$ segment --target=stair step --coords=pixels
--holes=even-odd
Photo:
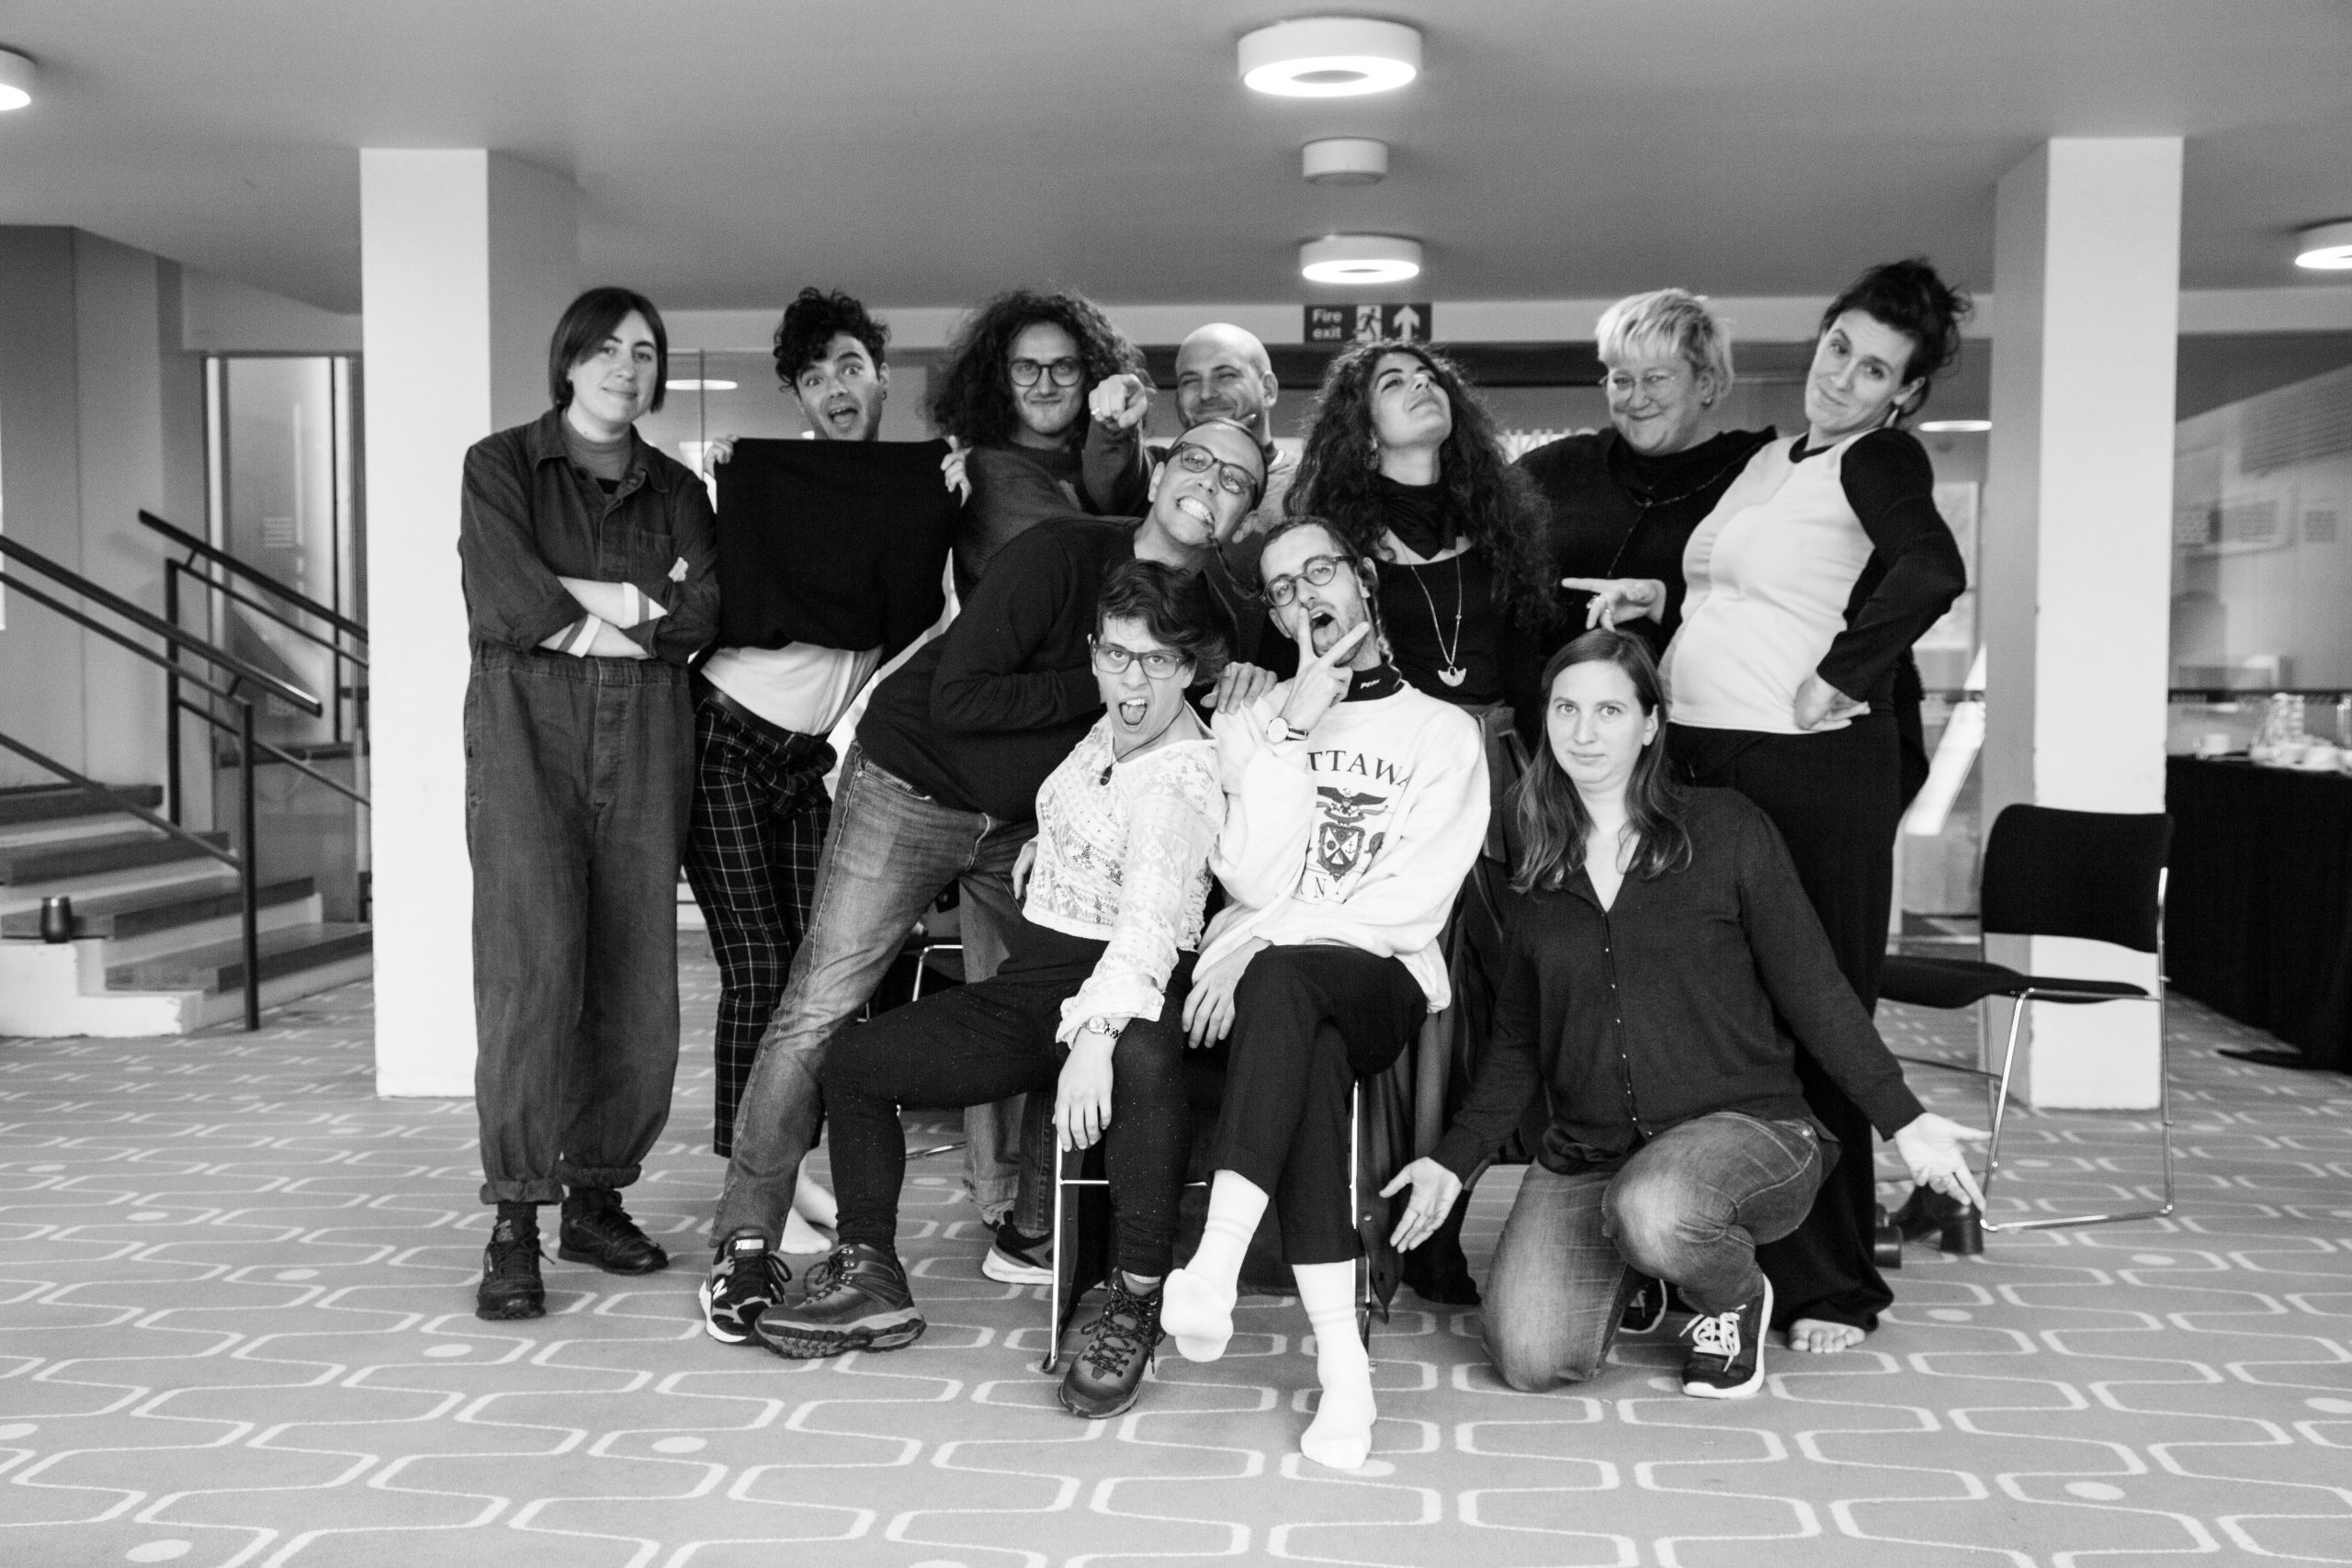
[[[74,899],[74,937],[121,940],[239,913],[243,905],[237,885],[232,881],[191,886],[181,886]],[[316,891],[313,878],[297,877],[265,884],[257,889],[257,908],[266,908],[308,898]],[[40,919],[38,909],[0,916],[0,938],[39,938]]]
[[[97,797],[71,786],[38,785],[0,790],[0,827],[79,817],[111,815],[117,808]],[[110,785],[110,793],[116,801],[152,809],[161,808],[164,792],[159,784]]]
[[[241,988],[245,984],[242,942],[231,940],[111,967],[106,972],[108,991],[187,991],[221,992]],[[373,932],[368,924],[325,923],[289,927],[259,934],[261,978],[264,982],[371,952]]]
[[[53,846],[36,846],[0,852],[0,885],[24,885],[205,857],[200,851],[179,838],[161,833],[143,832],[68,840]],[[203,833],[197,836],[223,848],[229,843],[226,833]]]

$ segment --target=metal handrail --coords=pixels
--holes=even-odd
[[[368,636],[366,626],[311,599],[270,575],[143,509],[136,513],[139,521],[179,547],[252,582],[345,633],[366,641]]]

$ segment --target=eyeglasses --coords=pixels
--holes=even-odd
[[[1066,387],[1078,384],[1083,378],[1084,367],[1080,358],[1063,357],[1046,363],[1022,357],[1012,359],[1009,366],[1010,378],[1016,386],[1028,387],[1037,383],[1041,375],[1049,375],[1054,385]]]
[[[1269,578],[1264,583],[1264,596],[1268,603],[1276,607],[1287,607],[1295,600],[1301,581],[1318,587],[1329,584],[1346,563],[1340,558],[1328,555],[1308,557],[1303,563],[1299,572]]]
[[[1148,678],[1156,681],[1164,681],[1176,675],[1191,662],[1188,657],[1179,651],[1155,649],[1137,652],[1117,644],[1091,641],[1092,667],[1097,672],[1107,675],[1122,675],[1135,663],[1140,662]]]
[[[1216,468],[1218,487],[1230,495],[1253,500],[1258,491],[1259,478],[1247,468],[1217,459],[1204,446],[1194,442],[1180,442],[1170,450],[1170,458],[1187,472],[1201,474]]]
[[[1645,372],[1637,378],[1627,372],[1612,371],[1604,379],[1603,385],[1610,399],[1622,399],[1631,397],[1637,388],[1645,396],[1655,399],[1668,392],[1689,373],[1683,367],[1655,368]]]

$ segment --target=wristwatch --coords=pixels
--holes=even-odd
[[[1080,1034],[1095,1033],[1114,1039],[1120,1032],[1120,1027],[1109,1018],[1098,1015],[1088,1019],[1080,1028]]]
[[[1278,713],[1268,720],[1264,732],[1265,739],[1269,744],[1279,744],[1288,741],[1303,741],[1308,738],[1308,732],[1295,727]]]

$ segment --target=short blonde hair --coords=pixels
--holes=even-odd
[[[1712,375],[1719,396],[1734,380],[1730,334],[1700,297],[1681,288],[1670,288],[1623,298],[1604,311],[1596,324],[1597,355],[1605,365],[1622,364],[1637,358],[1672,355],[1685,361],[1696,374]]]

